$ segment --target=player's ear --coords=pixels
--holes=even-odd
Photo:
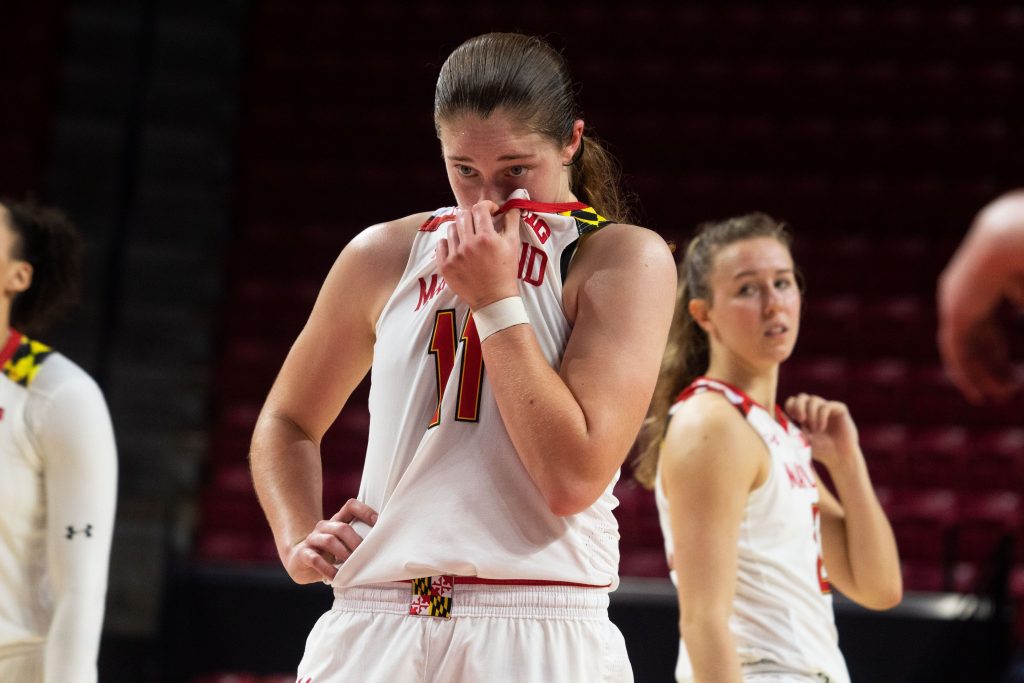
[[[13,261],[7,278],[4,284],[5,291],[12,294],[16,294],[28,290],[31,285],[33,276],[33,267],[28,261]]]
[[[704,332],[710,334],[712,326],[709,315],[710,306],[708,300],[701,298],[695,298],[690,300],[687,307],[690,314],[693,319]]]

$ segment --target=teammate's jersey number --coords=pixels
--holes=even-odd
[[[455,364],[459,342],[463,345],[456,402],[455,421],[478,422],[483,373],[483,361],[480,340],[472,313],[468,311],[460,336],[456,332],[456,313],[454,309],[442,309],[437,312],[428,350],[435,358],[437,386],[437,404],[428,428],[436,426],[441,422],[440,412],[445,389]]]

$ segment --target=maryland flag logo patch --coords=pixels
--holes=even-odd
[[[12,381],[22,386],[28,387],[34,379],[46,358],[52,353],[52,349],[46,345],[23,336],[10,358],[2,366],[3,373]]]
[[[612,222],[599,215],[593,207],[587,207],[583,209],[562,212],[560,215],[572,217],[575,221],[579,235],[581,236],[612,223]]]
[[[451,619],[452,597],[455,580],[454,576],[446,575],[413,579],[409,614],[415,616],[426,616]]]

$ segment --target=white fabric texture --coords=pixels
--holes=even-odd
[[[42,657],[42,677],[23,679],[27,682],[93,683],[97,678],[96,664],[104,610],[109,557],[116,500],[117,476],[116,450],[110,418],[101,392],[93,380],[73,362],[37,343],[22,338],[22,348],[32,351],[12,368],[9,353],[5,353],[4,373],[0,377],[0,604],[0,662]],[[39,360],[25,378],[20,371],[32,365],[35,358]]]
[[[455,586],[452,619],[408,615],[410,585],[393,583],[380,586],[340,589],[335,608],[321,617],[308,638],[305,655],[298,668],[298,680],[319,683],[339,683],[358,680],[370,683],[514,681],[518,683],[584,682],[627,683],[633,680],[622,634],[607,618],[607,592],[597,589],[551,586]]]

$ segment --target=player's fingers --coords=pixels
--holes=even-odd
[[[318,526],[318,530],[343,544],[346,549],[346,554],[359,546],[363,539],[348,523],[333,521],[323,521]],[[334,554],[340,558],[343,557],[337,553]]]
[[[945,323],[940,326],[938,334],[938,345],[945,372],[950,380],[961,392],[969,402],[976,404],[981,401],[981,395],[969,380],[964,364],[965,358],[965,351],[963,342],[952,325]]]
[[[831,419],[839,413],[839,404],[829,401],[822,400],[816,408],[816,412],[815,419],[818,431],[827,431]]]
[[[456,218],[454,222],[454,230],[457,234],[460,244],[464,243],[474,235],[476,231],[474,224],[475,217],[473,211],[459,208],[456,212]]]
[[[339,537],[343,533],[339,531],[333,533],[323,532],[312,533],[308,540],[308,545],[328,557],[332,564],[340,563],[348,559],[354,547],[349,547],[348,543],[353,543],[355,547],[359,544],[349,538],[347,543]],[[356,539],[361,540],[349,526],[343,524]]]
[[[348,523],[354,520],[359,520],[371,526],[375,524],[378,518],[378,513],[368,505],[354,498],[348,500],[336,514],[331,517],[331,521],[335,521]]]
[[[438,243],[435,250],[436,262],[439,268],[447,261],[450,252],[448,240],[445,238],[441,238]]]
[[[313,549],[308,547],[301,552],[300,558],[303,563],[318,573],[324,578],[329,580],[333,580],[338,570],[317,552]]]
[[[519,228],[523,212],[519,209],[510,209],[505,215],[503,230],[502,235],[511,241],[517,241],[519,238]]]
[[[785,400],[784,405],[784,410],[795,420],[799,421],[795,414],[796,406],[796,396],[792,396]]]
[[[452,257],[458,254],[461,245],[463,241],[463,236],[459,228],[459,220],[457,219],[449,225],[447,237],[449,253],[449,257]]]
[[[471,210],[472,216],[472,223],[477,234],[492,234],[496,233],[493,216],[499,208],[493,201],[485,200],[474,205]]]
[[[798,422],[802,424],[806,422],[808,418],[807,408],[810,398],[809,394],[803,393],[799,393],[793,400],[793,410],[792,414],[794,419]]]

